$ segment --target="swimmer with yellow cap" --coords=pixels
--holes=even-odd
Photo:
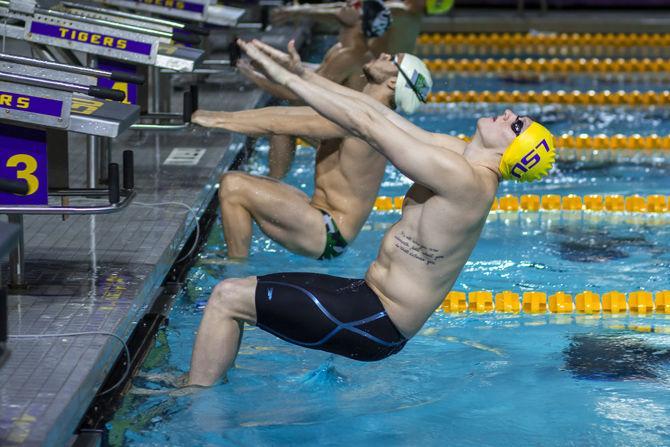
[[[502,178],[532,181],[545,176],[554,162],[554,143],[549,131],[531,119],[508,110],[498,117],[478,119],[475,136],[467,143],[448,134],[434,133],[422,129],[368,95],[331,82],[304,68],[294,45],[289,45],[287,57],[260,41],[239,42],[241,48],[268,78],[289,89],[324,119],[323,125],[366,142],[414,183],[406,192],[399,218],[381,239],[376,258],[359,278],[344,278],[316,272],[277,272],[268,275],[225,279],[213,289],[198,334],[192,358],[189,385],[212,386],[234,363],[245,323],[252,324],[284,340],[305,348],[317,349],[360,361],[376,361],[414,349],[411,339],[434,313],[454,285],[474,249],[485,226]],[[356,190],[352,188],[331,220],[340,220]],[[513,261],[535,256],[533,252],[521,254],[512,250],[502,255]],[[379,87],[388,90],[404,76],[400,73],[395,83],[389,82]],[[279,210],[295,216],[295,208]],[[353,175],[350,168],[343,168],[343,175]],[[362,250],[374,249],[370,245],[362,244]],[[394,65],[384,63],[390,74]],[[326,229],[319,240],[327,241]],[[417,99],[422,90],[415,84]],[[317,217],[313,225],[323,225]]]
[[[547,175],[555,161],[555,146],[553,137],[549,130],[529,117],[516,115],[510,110],[506,110],[501,116],[487,118],[481,118],[477,124],[477,132],[472,140],[479,140],[484,147],[504,147],[498,167],[502,179],[524,182],[530,182],[538,180]]]
[[[536,122],[532,122],[523,131],[519,130],[516,137],[503,154],[499,168],[503,179],[527,182],[538,180],[547,175],[555,161],[555,148],[553,136],[545,127]],[[522,117],[518,117],[512,125],[514,129],[519,129],[517,122],[523,122]]]

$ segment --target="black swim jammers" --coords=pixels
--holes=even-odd
[[[321,350],[361,361],[374,361],[383,359],[400,351],[407,341],[389,318],[378,297],[363,279],[351,279],[312,273],[278,273],[258,277],[255,299],[258,327],[288,342],[308,348]]]

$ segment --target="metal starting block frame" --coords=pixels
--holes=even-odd
[[[146,22],[140,27],[141,17],[137,17],[138,22],[124,23],[127,19],[116,17],[96,18],[93,13],[87,14],[80,12],[69,11],[65,8],[44,9],[34,6],[31,12],[26,12],[25,2],[18,5],[16,0],[0,0],[0,16],[8,19],[6,23],[0,24],[0,33],[7,37],[32,43],[51,46],[131,63],[159,67],[181,72],[192,71],[205,54],[201,49],[173,45],[174,34],[158,27],[153,23]]]
[[[9,356],[9,350],[7,349],[8,331],[8,308],[6,290],[2,281],[2,276],[0,273],[0,368]],[[18,241],[19,229],[13,225],[0,223],[0,260],[2,260],[15,246]]]
[[[80,63],[78,58],[70,52],[76,51],[84,53],[88,57],[87,66],[101,66],[109,61],[125,64],[151,80],[152,87],[144,89],[137,99],[144,112],[161,113],[169,110],[161,110],[161,86],[161,69],[177,72],[192,72],[204,57],[204,50],[180,45],[174,42],[193,44],[201,43],[197,33],[203,34],[203,29],[174,22],[125,13],[120,15],[100,8],[93,8],[66,2],[47,8],[39,8],[33,0],[0,0],[0,17],[8,18],[0,26],[0,33],[7,37],[28,42],[40,53],[38,57],[71,65]],[[127,84],[126,90],[136,88]]]
[[[34,0],[0,0],[0,15],[7,18],[0,26],[0,30],[8,37],[29,42],[40,58],[75,65],[81,64],[74,51],[86,54],[88,66],[112,70],[126,70],[143,78],[149,78],[150,85],[143,86],[127,81],[100,79],[100,86],[124,90],[128,96],[127,101],[141,106],[143,124],[137,130],[172,131],[188,127],[193,109],[185,108],[182,113],[170,113],[169,94],[162,69],[171,72],[192,72],[204,56],[204,50],[174,44],[178,41],[194,44],[200,42],[198,35],[205,33],[205,29],[172,21],[113,11],[66,2],[58,3],[53,0],[43,0],[44,8],[39,7]],[[110,149],[109,142],[94,133],[88,139],[90,166],[88,172],[88,187],[93,188],[106,181],[106,158],[109,159]],[[99,159],[102,168],[92,169]],[[185,98],[184,105],[192,102]]]
[[[217,5],[217,0],[93,0],[100,4],[122,8],[134,11],[143,11],[166,17],[170,17],[187,21],[199,22],[204,24],[215,25],[226,27],[231,27],[236,26],[241,18],[245,13],[244,9],[220,5]]]
[[[27,185],[26,195],[4,195],[5,205],[0,205],[0,214],[7,214],[10,222],[20,226],[19,243],[10,255],[10,286],[21,287],[25,285],[25,267],[23,229],[23,214],[60,215],[108,214],[120,211],[129,205],[135,196],[134,185],[133,156],[131,150],[123,153],[123,185],[120,178],[119,166],[110,162],[108,166],[108,189],[92,187],[74,189],[69,187],[68,132],[82,133],[99,144],[103,142],[111,149],[111,139],[130,127],[139,117],[139,107],[105,99],[123,100],[123,92],[97,87],[98,78],[126,79],[126,75],[81,67],[76,67],[15,56],[0,54],[0,167],[0,174],[14,173],[15,179],[4,179]],[[96,198],[108,198],[108,204],[96,203],[72,207],[69,202],[71,197]],[[97,169],[99,161],[89,145],[87,168],[90,184],[91,172]],[[49,204],[49,197],[60,198],[61,205]]]

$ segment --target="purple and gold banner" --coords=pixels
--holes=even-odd
[[[48,177],[46,132],[44,131],[8,125],[0,124],[0,178],[11,180],[23,180],[29,185],[29,195],[23,196],[0,192],[0,204],[7,205],[48,205]]]
[[[133,0],[137,3],[162,7],[198,13],[203,13],[204,9],[204,5],[185,1],[177,0]]]
[[[34,34],[87,44],[138,54],[147,55],[151,55],[151,44],[92,32],[79,30],[67,27],[37,22],[33,21],[30,30]]]
[[[39,97],[2,91],[0,91],[0,108],[8,109],[56,117],[60,117],[62,112],[63,106],[62,101]]]

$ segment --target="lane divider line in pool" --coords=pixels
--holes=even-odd
[[[654,134],[644,136],[639,134],[625,135],[621,134],[609,135],[600,134],[596,135],[581,134],[577,135],[562,134],[555,136],[555,142],[557,147],[561,149],[578,149],[607,150],[612,149],[617,150],[626,149],[633,150],[656,149],[670,149],[670,135],[662,136]]]
[[[552,56],[567,56],[586,55],[590,56],[651,55],[655,56],[668,54],[668,47],[670,47],[670,33],[643,33],[639,34],[615,33],[571,33],[548,34],[537,33],[433,33],[419,35],[416,42],[416,51],[418,55],[468,54],[477,55],[518,54],[544,54]]]
[[[670,196],[655,194],[645,196],[639,195],[623,195],[615,194],[605,195],[593,194],[584,196],[572,194],[562,196],[557,194],[526,194],[518,196],[510,194],[495,198],[491,208],[491,212],[544,212],[567,211],[577,212],[582,211],[614,213],[647,213],[651,215],[666,214],[670,212]],[[401,210],[405,196],[378,196],[375,201],[374,210],[379,211],[386,211]]]
[[[585,73],[589,74],[638,73],[658,73],[663,76],[670,75],[670,59],[662,58],[573,58],[546,58],[496,58],[437,58],[435,59],[424,59],[424,62],[433,75],[433,77],[447,73],[506,73],[518,72],[540,74],[564,74]]]
[[[521,296],[517,293],[512,291],[503,291],[495,294],[491,291],[485,290],[468,292],[452,291],[448,293],[439,309],[446,313],[459,313],[463,312],[480,313],[514,313],[543,314],[547,313],[566,314],[576,313],[587,314],[620,314],[629,313],[638,316],[649,316],[653,314],[670,314],[670,290],[663,290],[655,292],[640,290],[624,293],[616,290],[607,292],[600,295],[592,291],[584,291],[576,294],[574,300],[571,294],[560,291],[549,295],[542,291],[524,292]]]
[[[441,91],[430,93],[427,98],[428,103],[456,103],[460,102],[473,103],[530,103],[542,105],[547,104],[615,106],[663,106],[670,105],[670,90],[656,91],[625,91],[621,90],[612,92],[608,90],[600,91],[591,90],[584,92],[578,90],[570,91],[550,91],[546,90],[540,91],[529,90],[525,91],[514,90],[510,91],[501,90],[497,91],[478,91],[472,90],[464,91],[455,90],[451,91]]]
[[[663,136],[654,134],[644,136],[639,134],[626,135],[620,134],[610,135],[600,134],[596,135],[580,134],[576,135],[564,134],[559,135],[555,135],[555,145],[559,149],[612,150],[666,150],[670,149],[670,135]],[[311,147],[311,145],[298,137],[297,144],[302,146]],[[470,137],[463,134],[458,134],[457,137],[465,141],[470,141]]]

